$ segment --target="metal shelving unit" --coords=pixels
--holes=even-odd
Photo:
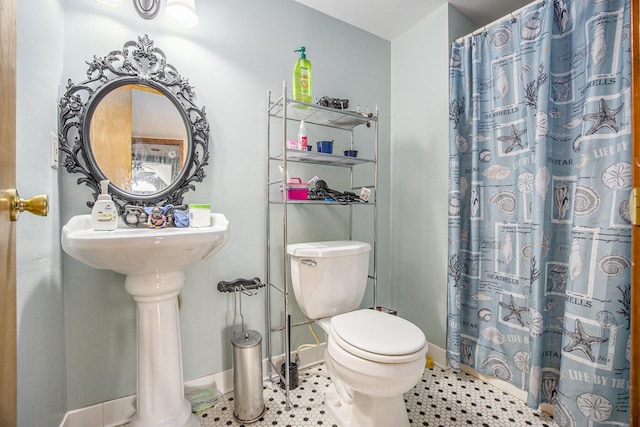
[[[377,220],[378,158],[378,112],[376,107],[375,113],[366,115],[357,112],[334,109],[288,99],[286,82],[283,82],[282,95],[274,101],[271,97],[271,91],[267,92],[267,143],[266,188],[266,255],[265,266],[267,333],[266,344],[268,359],[268,378],[278,377],[284,382],[285,409],[290,410],[289,369],[285,369],[284,378],[273,361],[274,351],[272,344],[272,334],[283,334],[283,349],[275,355],[285,354],[285,366],[290,366],[291,356],[286,343],[290,342],[290,333],[291,327],[306,325],[307,321],[290,324],[289,308],[290,276],[286,247],[288,243],[288,208],[293,205],[337,205],[337,203],[315,200],[288,200],[286,190],[282,199],[274,200],[272,186],[287,186],[282,176],[287,176],[288,163],[302,163],[312,165],[332,166],[349,169],[349,187],[353,188],[353,168],[365,164],[373,164],[373,185],[367,186],[372,189],[373,198],[366,205],[373,209],[373,274],[368,276],[373,286],[373,307],[377,306]],[[351,141],[350,146],[354,150],[354,129],[361,126],[373,128],[374,158],[370,159],[287,149],[287,122],[302,120],[309,124],[350,132]],[[281,219],[283,246],[281,259],[272,259],[272,209],[274,205],[282,205]],[[272,324],[272,292],[276,292],[283,299],[284,311],[282,321],[276,325]],[[281,121],[282,129],[282,140],[276,143],[272,142],[272,124],[274,120]],[[352,236],[353,204],[343,206],[349,210],[348,215],[349,221],[348,228],[349,240]],[[274,264],[280,261],[281,277],[273,278]],[[274,163],[283,166],[283,172],[274,177],[273,168]]]

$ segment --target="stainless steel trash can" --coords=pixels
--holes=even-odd
[[[263,415],[265,408],[263,393],[263,388],[261,336],[256,330],[243,330],[233,334],[232,340],[233,352],[233,373],[234,395],[234,416],[239,422],[250,423],[256,421]]]

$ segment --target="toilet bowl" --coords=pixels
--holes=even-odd
[[[332,381],[325,395],[324,405],[340,427],[405,427],[409,425],[403,394],[415,386],[423,374],[428,344],[422,331],[410,322],[397,316],[369,309],[357,309],[363,298],[368,272],[368,255],[371,247],[366,243],[349,241],[337,241],[289,245],[287,249],[291,257],[292,283],[297,302],[305,315],[316,322],[325,332],[327,337],[327,348],[325,352],[325,365]]]
[[[428,347],[424,334],[413,324],[399,317],[369,309],[364,309],[317,321],[327,334],[327,348],[325,352],[325,365],[333,383],[325,394],[325,405],[328,411],[341,426],[375,427],[382,426],[410,426],[403,395],[418,383],[424,371],[425,357]]]

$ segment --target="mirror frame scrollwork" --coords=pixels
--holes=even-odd
[[[165,95],[178,110],[185,124],[187,136],[187,153],[184,166],[177,178],[167,187],[157,193],[147,194],[132,194],[110,183],[108,190],[122,215],[125,205],[150,206],[173,204],[181,205],[186,192],[195,189],[194,182],[201,182],[206,176],[204,168],[209,162],[209,127],[204,107],[200,108],[194,103],[194,91],[188,80],[179,74],[175,67],[167,63],[165,53],[155,46],[153,41],[146,34],[135,41],[127,41],[121,50],[113,51],[103,58],[94,56],[92,61],[88,62],[87,79],[75,85],[69,78],[66,90],[59,103],[59,149],[64,155],[64,166],[69,173],[79,173],[78,184],[84,183],[93,190],[93,200],[86,203],[91,208],[100,192],[100,181],[109,178],[102,172],[93,155],[90,137],[91,118],[101,100],[112,91],[127,84],[139,84],[153,88]]]

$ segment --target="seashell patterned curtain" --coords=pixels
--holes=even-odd
[[[627,202],[631,185],[630,8],[628,0],[549,0],[526,7],[515,19],[508,18],[479,35],[470,36],[452,45],[450,63],[450,158],[447,356],[454,370],[464,365],[499,378],[528,393],[528,405],[536,409],[542,402],[555,405],[555,422],[561,426],[629,425],[630,249],[631,233]]]

